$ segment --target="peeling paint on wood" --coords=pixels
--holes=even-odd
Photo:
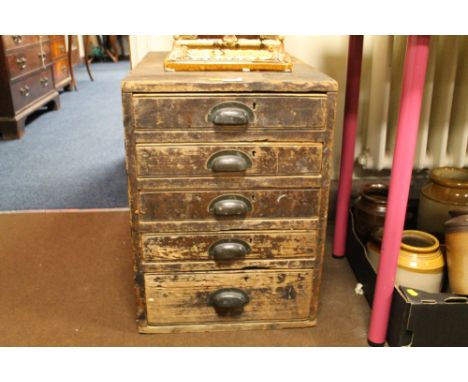
[[[233,77],[232,72],[216,72],[215,76],[212,72],[165,72],[162,62],[169,52],[150,52],[122,83],[122,92],[139,93],[182,92],[186,93],[201,92],[224,92],[228,91],[237,92],[285,92],[304,93],[338,91],[338,85],[336,81],[292,56],[293,69],[292,73],[272,72],[242,72],[242,81],[227,83],[224,79]]]
[[[167,73],[162,70],[163,53],[152,53],[122,82],[122,98],[125,130],[126,166],[129,178],[129,195],[132,243],[135,259],[139,330],[143,333],[162,333],[313,326],[316,320],[324,250],[334,124],[336,115],[337,85],[334,80],[295,60],[293,73],[243,73],[240,82],[228,82],[221,80],[232,73],[215,73],[220,81],[213,81],[212,73],[192,72]],[[210,294],[221,288],[241,289],[250,296],[249,302],[235,315],[220,316],[208,302]],[[246,125],[216,126],[208,116],[214,107],[225,102],[238,102],[251,111]],[[226,150],[241,152],[252,163],[245,171],[214,173],[207,165],[213,155]],[[223,194],[246,198],[252,208],[243,216],[216,217],[210,211],[210,204]],[[229,239],[244,240],[251,248],[242,258],[229,261],[216,261],[210,257],[209,248],[216,241]]]
[[[162,280],[160,284],[155,283],[153,275],[149,274],[145,275],[145,285],[148,298],[154,299],[154,301],[147,300],[147,319],[150,324],[183,323],[203,323],[223,321],[245,321],[299,319],[306,319],[309,314],[313,280],[312,279],[312,270],[262,271],[241,271],[197,273],[180,273],[178,279],[174,280],[170,275],[158,275]],[[217,314],[215,309],[206,302],[209,294],[223,288],[230,288],[232,287],[239,288],[247,293],[250,299],[249,303],[245,305],[242,313],[238,316],[230,316],[222,317]],[[304,280],[298,280],[299,273]],[[278,277],[281,273],[282,277]]]
[[[255,218],[310,218],[318,216],[318,211],[320,204],[320,189],[304,190],[237,190],[233,193],[229,190],[209,191],[201,191],[197,192],[187,191],[161,192],[141,192],[139,201],[140,221],[163,220],[198,220],[202,219],[231,220],[241,220]],[[237,216],[215,217],[209,210],[210,205],[217,197],[235,195],[247,198],[253,207],[245,216]]]
[[[237,176],[250,176],[254,175],[271,176],[293,174],[297,175],[320,174],[322,159],[322,143],[304,143],[300,145],[296,143],[244,144],[199,144],[195,146],[189,145],[147,145],[138,144],[136,150],[136,158],[139,177],[152,177],[201,176],[220,177],[233,176],[233,172],[214,172],[207,166],[209,159],[216,154],[228,151],[240,153],[250,159],[251,166],[244,171],[237,172]]]
[[[244,259],[270,259],[277,258],[282,259],[307,257],[314,258],[316,254],[317,240],[317,231],[263,231],[252,232],[246,231],[233,231],[225,233],[203,233],[189,234],[185,233],[161,234],[141,234],[142,259],[146,262],[157,261],[165,261],[214,260],[209,256],[209,247],[220,240],[233,239],[242,240],[250,246],[250,251]]]
[[[211,95],[194,95],[180,94],[169,95],[165,94],[157,95],[137,95],[133,99],[133,107],[137,111],[134,121],[136,129],[193,129],[208,128],[214,130],[223,130],[225,126],[217,126],[208,120],[208,116],[211,110],[218,105],[229,102],[238,102],[251,109],[256,105],[255,110],[251,110],[254,116],[252,121],[245,125],[245,129],[256,128],[289,128],[320,129],[324,127],[326,116],[326,96],[314,94],[299,97],[292,95],[242,95],[237,96],[220,94],[215,97]]]

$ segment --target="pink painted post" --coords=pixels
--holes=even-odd
[[[345,253],[347,232],[348,212],[350,202],[353,170],[354,166],[354,156],[356,136],[358,111],[361,68],[363,45],[363,36],[350,36],[349,40],[348,55],[347,80],[344,117],[341,159],[336,211],[333,252],[333,256],[337,258],[343,258]]]
[[[373,346],[382,346],[385,342],[398,259],[410,186],[421,108],[429,51],[430,36],[409,36],[408,41],[404,69],[397,133],[392,167],[387,210],[384,226],[381,254],[381,259],[379,264],[368,337],[369,344]]]

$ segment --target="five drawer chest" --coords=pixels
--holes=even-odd
[[[139,330],[143,333],[154,333],[299,327],[314,326],[316,322],[325,238],[337,90],[337,82],[294,58],[292,72],[165,72],[162,64],[167,53],[149,53],[122,83],[131,223],[137,292]]]

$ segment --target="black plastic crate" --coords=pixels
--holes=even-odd
[[[412,288],[401,286],[395,286],[393,294],[389,325],[387,333],[387,343],[391,346],[468,346],[468,297],[446,293],[429,293]],[[363,292],[370,306],[372,306],[375,285],[376,275],[368,259],[365,243],[361,241],[354,229],[354,218],[351,208],[349,215],[346,256],[357,279],[363,286]]]

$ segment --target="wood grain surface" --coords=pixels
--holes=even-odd
[[[277,72],[196,72],[164,72],[163,61],[168,52],[150,52],[132,71],[122,82],[122,91],[140,93],[163,92],[221,92],[225,91],[240,92],[293,92],[302,93],[336,91],[338,87],[337,82],[330,77],[307,65],[296,58],[291,56],[293,68],[291,73]]]
[[[38,70],[51,63],[50,52],[50,48],[49,44],[34,44],[21,49],[17,49],[5,55],[6,65],[10,74],[10,79],[13,80],[20,76]]]
[[[132,237],[135,260],[139,330],[144,333],[165,333],[310,326],[315,324],[324,250],[337,86],[335,81],[296,60],[292,73],[166,72],[162,70],[163,53],[150,53],[122,83]],[[240,315],[223,315],[209,303],[213,292],[224,288],[239,288],[249,295],[250,300]],[[218,216],[213,213],[213,205],[221,197],[242,200],[249,206],[243,213]],[[212,250],[216,243],[230,241],[241,242],[244,249],[229,260],[214,257]],[[224,165],[212,170],[213,158],[224,156]],[[231,161],[236,171],[226,171],[227,155],[237,155]],[[239,125],[229,125],[229,112]],[[213,115],[223,116],[215,124]]]
[[[138,168],[138,176],[154,177],[197,176],[232,176],[231,172],[214,172],[208,166],[208,162],[214,155],[233,151],[245,156],[252,165],[244,171],[238,172],[241,176],[257,175],[268,176],[296,174],[296,175],[319,174],[321,169],[322,155],[322,145],[318,143],[259,143],[254,145],[242,143],[231,143],[229,144],[217,144],[161,145],[151,144],[143,145],[139,144],[136,148],[136,157]]]
[[[301,96],[276,94],[272,95],[263,94],[247,95],[224,94],[210,95],[175,94],[155,95],[148,94],[133,96],[134,123],[135,129],[177,129],[182,130],[187,129],[206,128],[221,130],[226,126],[216,126],[208,120],[209,114],[215,106],[219,106],[226,103],[237,102],[249,109],[253,115],[253,120],[246,124],[249,128],[301,128],[318,129],[323,128],[326,118],[326,96],[318,94]]]
[[[252,218],[309,218],[317,216],[320,203],[320,189],[313,189],[297,190],[285,189],[283,190],[237,190],[233,192],[226,190],[200,191],[148,192],[141,192],[140,197],[140,203],[139,217],[141,221],[174,220],[200,220],[204,219],[231,220],[242,220]],[[244,216],[237,216],[215,217],[208,209],[215,199],[220,197],[239,196],[249,200],[253,208]]]
[[[250,271],[179,273],[171,275],[165,274],[145,274],[145,279],[147,314],[148,324],[187,323],[230,322],[242,321],[306,319],[309,314],[312,286],[312,270]],[[249,295],[250,300],[245,306],[242,313],[237,316],[220,316],[213,307],[208,304],[209,294],[223,288],[239,288]]]
[[[145,262],[158,261],[164,261],[213,260],[209,253],[209,247],[221,240],[234,239],[244,241],[250,247],[250,251],[246,254],[245,259],[264,259],[309,257],[313,259],[316,254],[317,236],[317,231],[296,231],[292,232],[276,231],[251,232],[241,231],[232,231],[224,233],[203,233],[191,234],[184,233],[162,234],[152,234],[146,233],[141,235],[142,258]]]
[[[54,81],[52,69],[52,65],[48,64],[46,67],[34,72],[34,73],[20,79],[11,84],[11,88],[12,98],[15,110],[19,111],[46,94],[54,92]]]

